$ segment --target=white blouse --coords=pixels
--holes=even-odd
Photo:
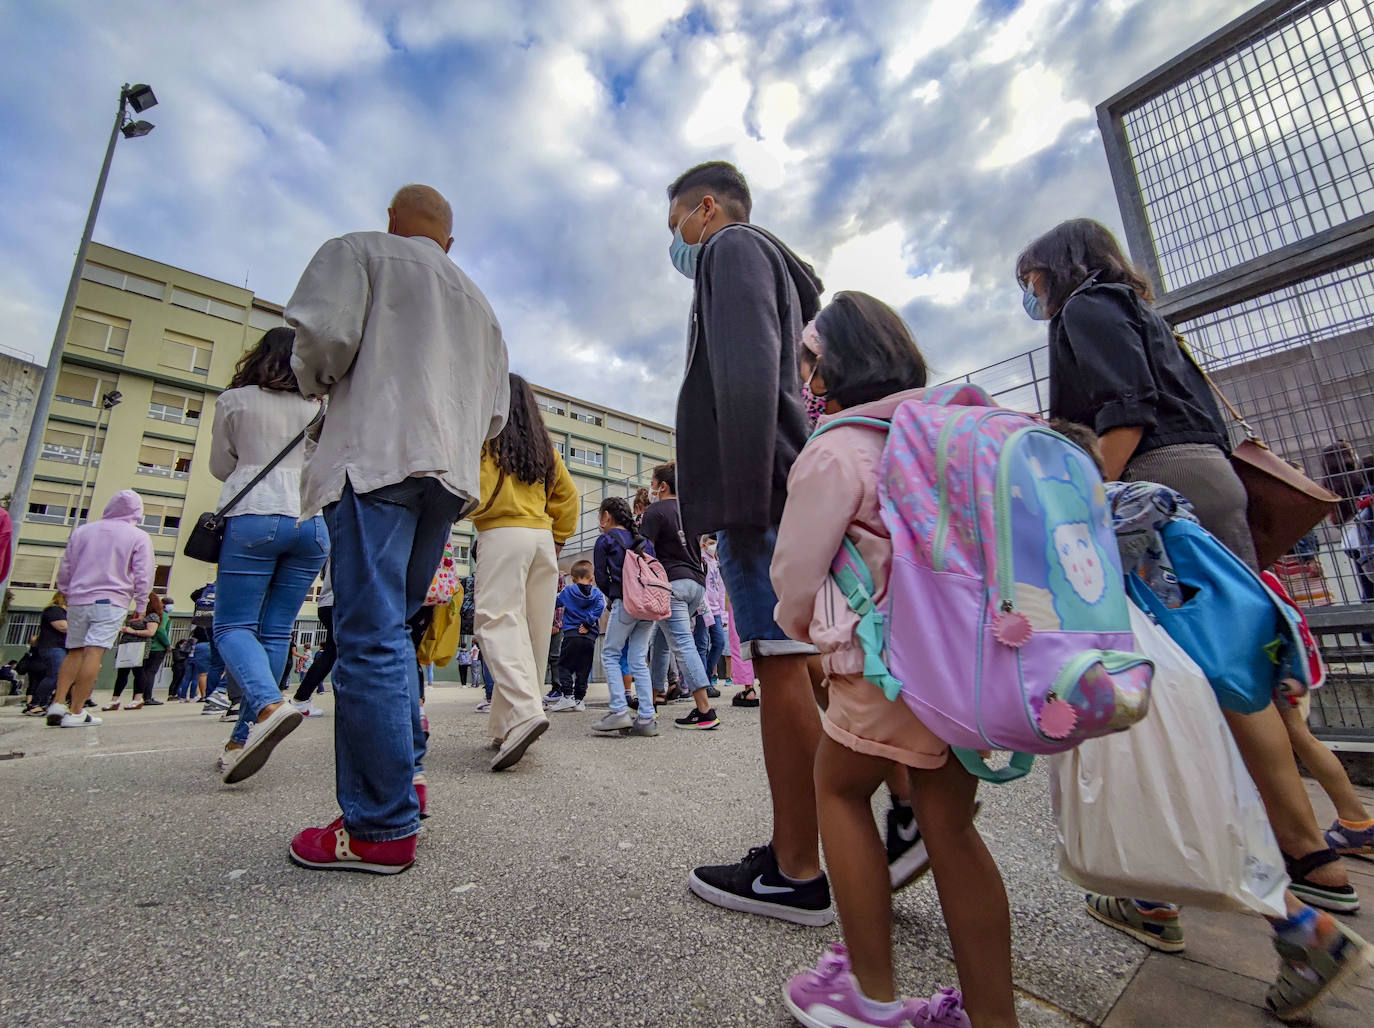
[[[253,386],[226,390],[216,400],[209,467],[213,475],[224,483],[218,506],[219,510],[255,477],[268,462],[318,414],[319,404],[293,392],[272,391]],[[305,442],[298,445],[226,515],[254,514],[300,516],[300,490]]]

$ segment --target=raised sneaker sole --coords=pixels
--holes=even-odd
[[[272,722],[258,738],[250,738],[234,765],[225,773],[223,780],[225,784],[235,784],[252,776],[264,766],[274,748],[304,720],[299,711],[287,704],[273,713]],[[278,711],[285,709],[287,713],[278,716]]]
[[[717,719],[708,722],[704,722],[685,724],[675,720],[674,724],[676,728],[687,730],[692,730],[705,731],[714,730],[720,726],[721,722]]]
[[[1164,940],[1157,935],[1138,929],[1126,922],[1118,921],[1098,912],[1091,904],[1085,903],[1084,908],[1089,915],[1103,924],[1122,932],[1151,948],[1164,953],[1178,953],[1184,951],[1186,944],[1182,941],[1177,942]]]
[[[929,871],[930,865],[925,840],[922,838],[905,853],[889,866],[890,888],[894,893],[912,884]]]
[[[852,1020],[850,1016],[828,1006],[822,1006],[819,1012],[828,1015],[826,1020],[819,1019],[802,1010],[792,999],[785,983],[782,991],[785,1005],[796,1021],[807,1028],[837,1028],[849,1025],[861,1025],[865,1023]]]
[[[703,881],[692,870],[689,874],[689,889],[701,899],[721,908],[773,918],[804,926],[821,927],[832,924],[837,917],[833,905],[817,910],[740,895],[720,889]]]
[[[292,847],[289,851],[290,860],[298,866],[309,869],[361,872],[382,875],[392,875],[401,873],[413,866],[414,861],[401,865],[380,864],[363,861],[340,861],[316,862],[299,856]]]
[[[1334,913],[1347,914],[1358,912],[1360,904],[1358,894],[1352,890],[1348,892],[1338,892],[1313,884],[1290,882],[1290,889],[1295,896],[1312,906]]]
[[[546,718],[541,718],[527,729],[517,729],[519,735],[514,740],[508,741],[491,763],[491,771],[496,772],[506,770],[520,761],[527,750],[550,726]]]

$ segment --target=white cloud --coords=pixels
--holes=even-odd
[[[968,292],[972,278],[970,269],[946,270],[940,267],[914,275],[910,274],[911,248],[907,246],[902,225],[894,221],[862,234],[850,236],[832,252],[820,275],[830,291],[852,289],[867,292],[896,307],[905,306],[917,300],[927,300],[946,306],[959,302]]]
[[[979,168],[986,170],[1002,168],[1019,162],[1055,144],[1066,126],[1091,116],[1094,109],[1085,101],[1066,99],[1063,94],[1064,84],[1059,74],[1038,64],[1017,72],[1011,81],[1008,92],[1010,110],[1006,130],[979,162]]]

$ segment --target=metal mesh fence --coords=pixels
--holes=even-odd
[[[1172,291],[1374,211],[1374,10],[1366,0],[1297,3],[1236,43],[1226,55],[1122,115],[1165,289]]]

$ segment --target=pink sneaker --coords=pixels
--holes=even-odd
[[[972,1028],[962,1009],[960,994],[954,990],[944,990],[931,1000],[908,1000],[889,1014],[875,1014],[872,1002],[864,997],[850,969],[847,951],[842,945],[833,945],[820,960],[815,971],[800,974],[792,978],[784,989],[784,1000],[790,1012],[805,1028]]]

